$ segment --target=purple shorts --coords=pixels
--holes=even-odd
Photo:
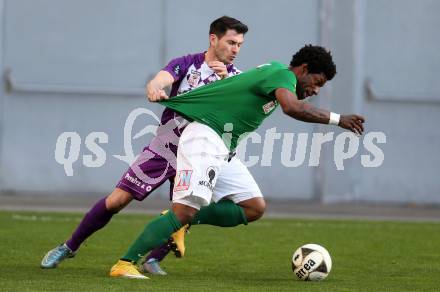
[[[151,140],[149,145],[143,149],[143,151],[136,160],[123,175],[116,187],[130,193],[135,199],[140,201],[146,198],[152,192],[160,186],[168,179],[170,182],[170,201],[172,198],[172,193],[177,164],[177,148],[180,138],[182,132],[188,122],[173,111],[167,108],[162,115],[161,123],[157,129],[155,137]]]
[[[150,149],[150,147],[145,147],[143,151],[136,160],[124,174],[116,186],[116,187],[128,192],[137,200],[141,201],[147,197],[152,192],[167,180],[170,180],[170,201],[172,198],[172,192],[176,170],[172,167],[173,162],[171,157],[167,159],[162,156],[157,154]],[[175,156],[174,158],[174,165],[175,163]]]

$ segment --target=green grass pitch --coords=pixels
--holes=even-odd
[[[138,235],[148,218],[142,215],[124,214],[116,216],[110,224],[89,239],[74,259],[67,260],[54,270],[43,270],[38,267],[44,253],[66,238],[82,218],[82,214],[66,213],[67,214],[24,212],[0,212],[0,291],[174,291],[369,291],[440,291],[440,223],[358,221],[350,220],[265,219],[249,225],[232,228],[222,228],[207,226],[194,226],[186,237],[187,253],[184,259],[177,259],[171,254],[163,263],[163,268],[170,274],[166,277],[154,276],[149,280],[112,279],[108,275],[109,269],[124,252],[133,239]],[[307,282],[297,281],[291,269],[291,256],[295,249],[304,243],[317,243],[326,247],[332,256],[333,268],[328,278],[321,282]]]

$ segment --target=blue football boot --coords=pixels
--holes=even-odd
[[[47,269],[56,268],[58,264],[67,258],[71,258],[75,256],[75,252],[72,251],[66,244],[62,244],[47,252],[47,253],[42,260],[40,265],[42,269],[43,268]]]

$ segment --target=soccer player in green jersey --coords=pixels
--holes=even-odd
[[[226,197],[234,202],[239,201],[241,196],[251,192],[258,192],[259,188],[246,169],[238,167],[234,178],[228,170],[236,147],[240,140],[255,129],[280,105],[284,113],[293,118],[304,122],[336,125],[362,135],[364,119],[361,115],[341,115],[318,108],[301,100],[310,96],[317,95],[326,82],[332,79],[336,73],[336,68],[329,51],[319,46],[306,45],[294,55],[289,67],[278,62],[267,63],[247,72],[200,88],[179,96],[162,101],[163,105],[176,111],[192,122],[184,129],[178,145],[176,174],[172,205],[170,211],[150,222],[125,254],[110,272],[110,276],[121,276],[113,272],[121,262],[136,264],[147,252],[167,241],[170,235],[185,224],[197,224],[200,218],[207,216],[203,212],[199,212],[200,208],[209,204],[212,200],[217,201],[222,198],[216,198],[216,194],[234,194]],[[243,212],[231,212],[231,216],[243,217]],[[123,277],[131,277],[125,273]]]

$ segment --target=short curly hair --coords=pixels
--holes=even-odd
[[[320,46],[316,46],[309,44],[301,48],[298,52],[294,54],[290,63],[290,66],[293,67],[299,66],[305,63],[308,65],[308,69],[309,73],[316,74],[324,73],[328,81],[330,80],[335,76],[336,72],[336,66],[333,61],[331,53],[324,48]]]

